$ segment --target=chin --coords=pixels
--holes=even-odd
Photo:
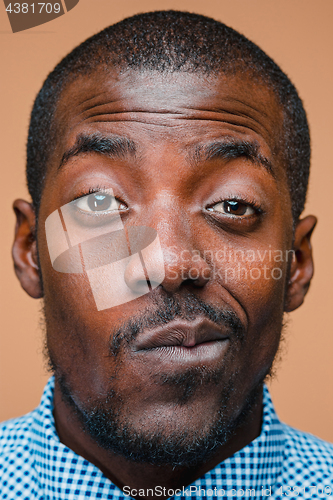
[[[58,379],[59,386],[65,403],[70,406],[79,421],[84,432],[88,434],[100,447],[109,452],[119,455],[132,462],[156,465],[169,465],[174,467],[195,466],[209,459],[219,447],[226,444],[233,436],[236,431],[248,418],[262,393],[262,383],[258,384],[251,392],[242,405],[232,404],[231,397],[235,393],[234,380],[230,380],[229,384],[221,390],[219,402],[210,406],[193,395],[186,398],[179,404],[168,405],[164,410],[160,405],[156,411],[145,411],[143,417],[132,412],[120,397],[111,391],[106,399],[93,401],[90,398],[89,403],[77,402],[63,377]]]

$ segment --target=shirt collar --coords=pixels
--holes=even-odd
[[[81,491],[84,484],[92,492],[99,492],[103,498],[125,498],[119,488],[106,478],[98,468],[61,443],[57,434],[53,414],[54,377],[51,377],[46,386],[39,406],[34,413],[33,435],[32,442],[34,457],[34,465],[38,475],[40,486],[50,498],[63,498],[62,494],[66,494],[67,499],[76,498],[75,492]],[[256,439],[208,472],[192,484],[203,488],[209,488],[214,484],[229,490],[234,487],[241,488],[253,488],[261,493],[269,484],[272,488],[276,483],[282,468],[285,439],[283,427],[276,415],[267,387],[264,385],[263,402],[263,420],[261,433]],[[58,490],[59,496],[55,494]]]

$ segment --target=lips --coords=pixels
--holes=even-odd
[[[207,319],[199,319],[195,321],[174,321],[167,324],[144,333],[137,337],[134,347],[135,351],[155,350],[153,349],[181,347],[190,349],[201,344],[211,343],[215,341],[222,341],[228,339],[230,333],[227,327],[223,326],[219,326]]]

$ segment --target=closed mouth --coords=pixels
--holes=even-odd
[[[198,320],[190,322],[188,321],[173,321],[167,324],[139,335],[133,347],[135,351],[160,350],[163,348],[182,348],[182,350],[196,350],[195,348],[202,344],[208,346],[216,341],[221,341],[229,338],[229,330],[223,326],[218,326],[210,320],[199,318]]]

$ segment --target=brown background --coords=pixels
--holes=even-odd
[[[104,27],[132,14],[149,10],[166,9],[182,9],[215,17],[243,33],[259,45],[280,64],[295,83],[305,104],[311,126],[313,150],[311,184],[305,214],[314,213],[320,218],[313,242],[316,265],[316,274],[305,304],[289,316],[286,334],[287,339],[284,355],[275,380],[270,384],[279,417],[292,425],[333,442],[333,405],[332,401],[333,357],[333,340],[332,329],[333,311],[331,285],[333,278],[331,248],[333,241],[332,165],[333,111],[332,99],[333,81],[332,59],[333,37],[333,1],[325,0],[124,0],[120,2],[109,0],[80,0],[79,4],[67,14],[46,24],[20,33],[12,34],[3,4],[0,5],[1,93],[1,233],[1,298],[0,377],[0,420],[24,414],[38,404],[47,377],[42,356],[43,333],[39,325],[41,303],[28,297],[21,289],[12,269],[10,249],[14,225],[11,203],[15,197],[27,197],[24,174],[25,143],[30,109],[35,96],[47,74],[62,57],[77,44]]]

